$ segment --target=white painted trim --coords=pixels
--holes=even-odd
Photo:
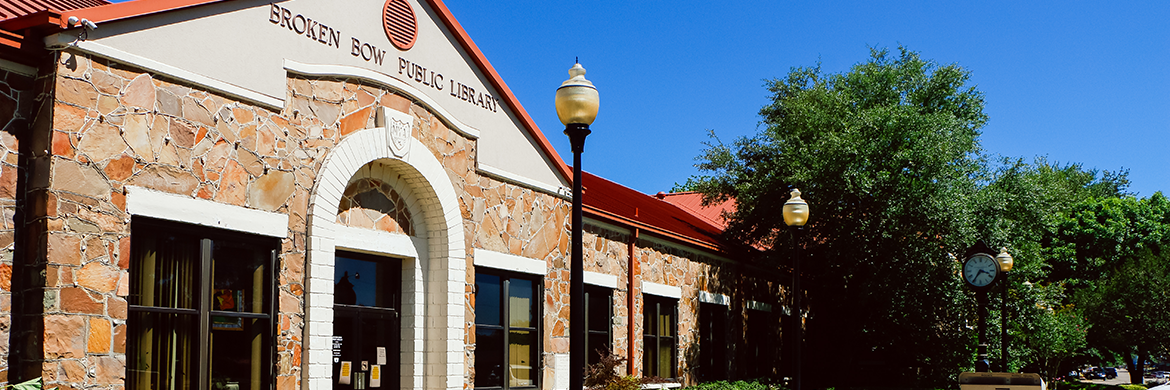
[[[772,312],[772,305],[770,304],[753,300],[748,300],[745,305],[748,309],[761,311],[768,312]]]
[[[682,245],[665,239],[656,237],[650,232],[643,232],[643,234],[639,236],[640,239],[644,239],[655,244],[686,251],[692,252],[703,255],[722,262],[733,262],[724,256],[702,249],[691,246]]]
[[[37,73],[37,69],[33,67],[2,59],[0,59],[0,68],[19,74],[26,76],[32,77],[36,77]]]
[[[335,236],[335,246],[339,249],[412,258],[418,258],[416,246],[421,244],[416,242],[413,237],[402,234],[398,234],[377,230],[351,227],[334,224],[332,231]]]
[[[474,253],[474,265],[477,267],[483,267],[543,276],[547,274],[547,264],[545,261],[528,258],[511,254],[481,249],[477,248]]]
[[[649,390],[666,389],[670,389],[681,388],[683,384],[677,383],[659,383],[655,384],[647,384],[641,385],[641,389]]]
[[[571,199],[571,189],[563,186],[549,184],[545,183],[513,173],[485,164],[482,162],[477,162],[477,172],[509,182],[529,187],[563,199]]]
[[[152,190],[147,188],[125,185],[127,212],[133,215],[163,219],[280,238],[288,237],[289,215],[252,209]]]
[[[64,33],[59,33],[45,38],[46,48],[55,49],[74,48],[83,52],[102,57],[119,61],[126,64],[145,69],[154,73],[166,75],[195,84],[203,88],[255,103],[269,109],[276,111],[283,110],[284,100],[213,78],[123,51],[91,41],[82,41],[74,43],[76,36],[70,36]]]
[[[642,283],[642,293],[669,298],[680,299],[682,295],[680,287],[671,286],[667,285],[644,281]]]
[[[617,289],[618,285],[618,278],[616,275],[612,275],[601,273],[588,271],[584,271],[583,280],[585,284],[588,284],[613,289]]]
[[[731,301],[729,296],[724,294],[718,294],[712,293],[705,291],[699,291],[698,298],[700,302],[721,305],[726,306],[730,306]]]
[[[594,225],[602,228],[608,230],[628,235],[632,234],[632,230],[626,227],[621,226],[605,222],[602,220],[591,218],[585,215],[584,220],[584,224],[589,225]]]
[[[355,77],[377,82],[409,95],[437,114],[448,122],[452,124],[452,129],[469,138],[478,139],[480,131],[458,120],[449,112],[427,95],[413,86],[390,76],[368,69],[350,66],[326,64],[307,64],[292,60],[284,59],[284,67],[286,71],[303,75],[317,76]]]
[[[309,201],[309,236],[304,337],[306,345],[301,367],[305,375],[303,390],[329,390],[332,385],[331,337],[333,328],[334,269],[337,240],[345,240],[335,231],[338,206],[347,183],[358,174],[391,177],[402,186],[392,184],[404,197],[418,233],[414,240],[419,258],[403,260],[402,375],[400,386],[417,389],[438,390],[459,390],[463,388],[464,362],[464,301],[467,272],[466,243],[457,194],[442,163],[416,138],[409,138],[411,152],[396,158],[387,146],[385,128],[369,128],[350,134],[329,151],[317,175]],[[382,165],[371,171],[363,171],[363,167],[374,160]]]

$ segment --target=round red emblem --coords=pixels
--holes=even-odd
[[[387,37],[394,46],[400,50],[409,50],[415,44],[417,36],[417,24],[414,12],[407,0],[388,0],[385,4],[383,13],[384,29]]]

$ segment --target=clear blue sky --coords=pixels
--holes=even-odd
[[[982,145],[989,153],[1030,159],[1036,156],[1102,170],[1130,169],[1131,191],[1145,197],[1170,187],[1170,38],[1170,2],[1131,3],[994,1],[936,2],[807,2],[491,1],[445,0],[451,10],[564,159],[571,163],[571,152],[553,107],[553,95],[577,56],[601,93],[601,110],[587,143],[582,166],[588,171],[646,193],[662,191],[698,172],[693,166],[710,129],[726,142],[757,131],[759,109],[767,102],[764,80],[784,76],[791,67],[813,65],[819,61],[827,72],[840,72],[867,58],[869,47],[906,47],[942,64],[956,63],[972,72],[972,84],[984,93],[990,122],[983,130]]]

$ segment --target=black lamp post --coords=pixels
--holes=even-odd
[[[793,247],[793,309],[797,323],[794,347],[794,385],[795,390],[801,390],[801,352],[803,319],[801,301],[802,292],[800,283],[801,279],[800,270],[800,246],[799,238],[809,217],[809,208],[807,203],[800,198],[801,192],[797,189],[792,189],[790,198],[783,206],[783,215],[784,221],[790,228]]]
[[[1007,312],[1006,308],[1007,290],[1009,286],[1008,279],[1009,275],[1014,263],[1012,256],[1008,253],[1006,248],[1001,248],[1001,252],[996,256],[996,260],[999,264],[1000,268],[1003,273],[1003,278],[1001,290],[1001,338],[1000,343],[1001,347],[1000,362],[1000,366],[1001,372],[1009,372],[1008,365],[1008,357],[1007,334],[1006,324]]]
[[[572,224],[570,278],[570,321],[569,325],[570,341],[570,376],[569,390],[580,390],[584,388],[584,378],[586,355],[585,293],[583,279],[583,268],[582,245],[583,227],[581,173],[581,156],[586,138],[591,132],[588,126],[595,120],[599,107],[599,94],[591,82],[585,79],[585,70],[578,62],[569,71],[571,78],[562,83],[556,92],[555,105],[559,119],[566,127],[564,133],[569,137],[574,158],[573,167]]]

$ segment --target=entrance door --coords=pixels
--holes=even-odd
[[[401,264],[400,260],[339,251],[336,256],[335,275],[333,338],[333,389],[339,390],[385,389],[390,390],[400,389],[400,348],[401,328],[400,324]]]

